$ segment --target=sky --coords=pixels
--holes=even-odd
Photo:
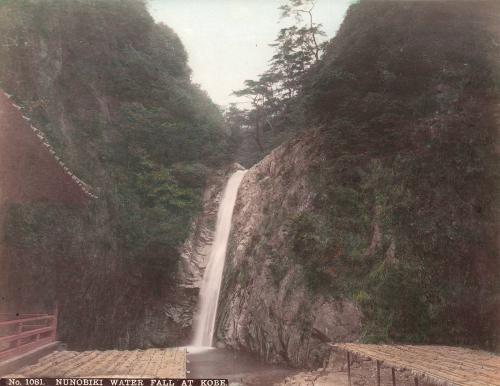
[[[157,22],[162,22],[174,29],[182,41],[188,53],[193,81],[201,86],[218,105],[226,106],[230,103],[241,103],[244,108],[245,101],[232,95],[233,91],[243,88],[245,79],[255,79],[266,70],[273,53],[273,48],[269,46],[276,38],[280,29],[286,26],[286,22],[280,19],[279,6],[286,3],[281,0],[150,0],[149,7],[151,13]],[[316,22],[322,24],[328,38],[333,37],[341,23],[348,7],[354,0],[317,0],[313,15]]]

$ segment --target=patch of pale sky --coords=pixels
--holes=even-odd
[[[182,41],[189,55],[189,64],[193,71],[192,80],[200,85],[216,103],[223,106],[233,102],[245,104],[244,100],[231,95],[233,91],[243,88],[245,79],[255,79],[266,70],[273,53],[273,48],[269,46],[276,38],[280,29],[287,25],[280,18],[278,7],[285,2],[280,0],[150,0],[149,5],[150,11],[156,21],[164,23],[174,29]],[[317,0],[314,12],[315,21],[322,24],[328,39],[334,36],[344,17],[346,11],[353,0]]]

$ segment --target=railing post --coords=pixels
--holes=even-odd
[[[49,314],[38,314],[35,316],[0,321],[0,327],[6,328],[7,333],[0,333],[0,360],[8,359],[54,341],[57,336],[58,312],[56,307],[53,315]]]
[[[23,324],[22,320],[20,320],[17,325],[17,333],[18,335],[22,333],[23,328]],[[19,347],[20,343],[20,339],[16,339],[14,346],[15,347]]]
[[[58,316],[58,304],[56,301],[54,308],[54,313],[52,322],[52,326],[53,330],[51,335],[54,342],[55,341],[57,340],[57,334]]]
[[[347,370],[348,382],[348,386],[351,386],[351,372],[350,357],[350,353],[351,352],[347,351]]]
[[[380,362],[378,359],[376,362],[377,378],[377,386],[380,386],[381,379],[380,376]]]
[[[396,369],[392,368],[392,385],[395,386],[396,386],[396,383],[395,370]]]

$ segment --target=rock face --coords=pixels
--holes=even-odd
[[[214,235],[218,209],[219,205],[225,185],[229,176],[235,171],[242,168],[239,164],[234,164],[229,167],[210,177],[205,190],[203,198],[203,208],[201,214],[194,219],[188,238],[181,249],[181,255],[182,259],[180,264],[179,275],[180,286],[187,288],[197,288],[199,289],[212,244]]]
[[[199,291],[210,252],[213,240],[219,205],[228,177],[236,170],[242,169],[241,165],[234,164],[220,171],[209,178],[204,194],[202,212],[193,220],[188,238],[183,245],[180,252],[181,256],[178,274],[178,284],[175,296],[168,297],[175,303],[159,305],[159,309],[152,312],[146,335],[151,336],[152,332],[157,332],[158,339],[154,342],[149,342],[153,345],[164,345],[170,342],[177,342],[181,344],[188,344],[191,337],[193,320],[194,315],[197,310]]]
[[[356,338],[361,330],[360,313],[355,305],[344,299],[334,299],[312,293],[305,283],[301,266],[292,262],[288,257],[290,252],[286,241],[287,221],[290,217],[312,209],[314,194],[308,180],[308,170],[322,161],[315,144],[320,138],[314,130],[297,139],[281,146],[247,172],[241,185],[233,217],[233,226],[229,245],[219,306],[216,339],[229,346],[254,352],[267,361],[286,363],[292,366],[316,366],[326,360],[328,352],[327,341],[348,341]]]

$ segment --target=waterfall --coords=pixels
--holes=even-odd
[[[218,210],[216,227],[214,239],[200,289],[199,304],[199,311],[195,322],[194,339],[192,345],[198,347],[211,347],[212,343],[215,326],[216,316],[222,278],[225,261],[226,250],[230,232],[232,216],[239,186],[246,171],[240,170],[232,174],[227,183]]]

